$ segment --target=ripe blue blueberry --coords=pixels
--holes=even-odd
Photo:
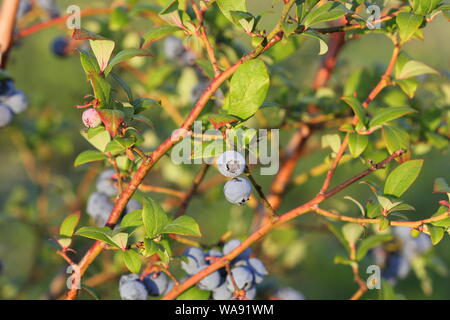
[[[210,249],[206,254],[205,260],[206,260],[208,264],[210,264],[214,262],[214,261],[210,259],[206,259],[209,257],[218,258],[223,257],[223,253],[221,251],[214,249]]]
[[[55,1],[56,0],[37,0],[37,3],[41,9],[42,9],[48,12],[48,13],[51,18],[55,18],[60,16],[60,11]]]
[[[51,45],[52,51],[56,56],[61,57],[67,57],[69,53],[70,40],[68,38],[64,37],[58,37],[56,38],[55,38]]]
[[[99,126],[102,122],[99,114],[96,109],[90,108],[84,111],[82,115],[82,120],[85,126],[89,128],[95,128]]]
[[[284,287],[277,290],[274,296],[278,299],[281,300],[305,300],[303,294],[296,290],[290,287]]]
[[[223,254],[226,255],[236,248],[242,243],[241,241],[236,239],[232,239],[225,244],[223,248]],[[244,260],[245,260],[249,259],[251,254],[251,250],[250,248],[246,248],[242,253],[235,258],[235,261]]]
[[[183,256],[186,258],[182,260],[181,265],[182,268],[187,274],[192,275],[196,273],[200,267],[206,264],[204,252],[200,249],[195,247],[191,247],[186,249],[183,253]]]
[[[146,276],[143,281],[149,295],[154,297],[162,295],[166,290],[168,286],[169,281],[167,275],[164,273],[161,272],[157,273],[151,273]]]
[[[248,266],[252,271],[254,275],[255,279],[255,283],[259,284],[263,281],[264,277],[268,275],[268,272],[261,260],[260,260],[256,258],[250,258],[247,263]]]
[[[167,287],[163,293],[162,295],[164,295],[171,291],[173,289],[174,285],[175,285],[173,281],[169,279]]]
[[[247,290],[251,288],[253,286],[254,282],[254,277],[253,272],[247,267],[243,266],[239,266],[231,269],[231,273],[233,277],[238,288],[241,289]],[[230,275],[228,275],[227,278],[228,288],[229,290],[233,290],[234,288]]]
[[[112,169],[107,169],[101,173],[97,179],[96,183],[96,187],[98,191],[103,193],[109,196],[113,196],[117,194],[118,190],[116,180],[114,177],[116,172]]]
[[[127,276],[122,276],[119,282],[119,292],[122,300],[146,300],[148,295],[145,287],[143,283],[139,279],[138,275],[125,275]]]
[[[14,83],[12,80],[8,79],[3,79],[1,80],[0,81],[0,101],[2,101],[12,94],[14,91]]]
[[[396,282],[397,279],[403,279],[407,276],[411,269],[411,265],[407,257],[398,252],[397,252],[388,256],[381,274],[383,278],[392,284]]]
[[[12,112],[7,105],[0,102],[0,128],[7,126],[12,120],[13,116],[13,114]]]
[[[233,296],[233,291],[229,290],[226,282],[224,282],[224,283],[212,291],[212,296],[213,300],[231,300]]]
[[[104,226],[114,206],[112,202],[108,196],[103,193],[99,192],[95,192],[90,195],[87,202],[86,211],[91,217],[95,219],[98,226]]]
[[[4,103],[7,104],[10,109],[16,114],[20,113],[26,110],[28,106],[28,100],[26,96],[23,91],[17,90],[15,90],[5,99]]]
[[[230,150],[223,153],[217,158],[217,162],[218,168],[221,174],[227,177],[236,177],[240,175],[244,172],[246,165],[245,159],[242,154],[233,150]]]
[[[246,179],[242,178],[235,178],[226,182],[224,189],[224,194],[227,200],[232,203],[241,205],[245,203],[245,202],[249,200],[252,189],[250,182]]]
[[[219,272],[215,271],[208,275],[204,278],[199,281],[197,285],[200,289],[205,290],[213,290],[219,287],[222,283],[222,278]],[[199,272],[207,267],[207,265],[203,265],[196,271]]]
[[[17,12],[17,18],[19,19],[26,15],[26,14],[32,10],[32,5],[30,1],[31,0],[20,0],[19,5]]]

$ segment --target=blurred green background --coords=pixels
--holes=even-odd
[[[57,298],[64,288],[66,263],[55,252],[50,239],[57,235],[59,224],[77,205],[83,209],[86,197],[93,188],[87,190],[82,199],[78,199],[78,189],[89,166],[73,167],[73,161],[78,153],[91,147],[78,132],[82,127],[81,112],[73,106],[83,103],[83,96],[91,92],[76,54],[64,59],[55,57],[49,48],[55,36],[70,34],[62,25],[41,31],[20,41],[12,50],[7,70],[14,76],[17,88],[25,91],[30,100],[30,109],[16,117],[12,126],[0,130],[0,249],[0,259],[4,264],[0,279],[0,299],[34,299]],[[333,264],[335,254],[344,254],[344,250],[334,236],[324,228],[324,220],[310,214],[299,219],[281,231],[275,231],[263,242],[261,258],[267,265],[270,272],[269,282],[290,286],[302,292],[307,299],[342,299],[351,296],[357,289],[348,266]],[[189,207],[188,214],[196,218],[203,232],[202,243],[213,244],[227,231],[231,231],[234,237],[246,237],[255,211],[248,206],[236,207],[224,201],[221,182],[207,192],[196,196]],[[360,68],[384,67],[388,62],[392,47],[387,37],[375,34],[362,37],[346,44],[339,58],[337,69],[330,82],[330,88],[341,87],[351,72]],[[450,181],[450,159],[448,149],[442,151],[432,150],[417,156],[427,159],[417,182],[405,195],[406,202],[416,207],[417,211],[412,213],[411,219],[428,217],[436,211],[440,197],[431,193],[434,179],[441,176]],[[424,41],[414,40],[406,46],[407,52],[415,59],[434,67],[443,74],[434,81],[449,83],[447,76],[450,71],[450,43],[448,39],[448,22],[441,15],[425,28]],[[317,41],[303,40],[294,54],[280,63],[278,67],[289,71],[289,79],[298,90],[298,95],[306,94],[311,88],[311,80],[320,63]],[[188,188],[199,166],[173,166],[168,159],[163,159],[145,180],[150,184],[184,190]],[[409,299],[450,299],[449,275],[441,275],[430,269],[429,274],[433,281],[433,294],[425,296],[420,287],[420,282],[413,273],[398,283],[395,289]],[[163,109],[147,111],[156,128],[146,130],[146,149],[151,150],[174,129],[175,125]],[[319,176],[308,179],[307,183],[291,187],[286,195],[279,212],[294,208],[315,195],[323,179]],[[366,199],[370,194],[368,188],[358,184],[326,203],[326,207],[356,214],[358,209],[343,197],[348,194],[357,199]],[[300,161],[296,169],[297,176],[323,161],[330,150],[320,150],[320,136],[314,136],[310,142],[313,147]],[[152,22],[141,17],[127,28],[105,36],[112,37],[121,44],[135,42],[130,34],[137,36],[152,26]],[[248,0],[250,11],[255,14],[267,12],[262,23],[269,29],[279,12],[279,5],[274,1]],[[88,272],[88,278],[104,270],[119,271],[111,252],[106,252]],[[342,181],[365,168],[365,164],[353,159],[339,168],[334,182]],[[146,59],[137,58],[131,63],[150,75],[149,83],[160,66],[158,56]],[[95,287],[102,298],[118,298],[117,277],[111,275],[111,280]],[[444,265],[450,266],[450,244],[448,237],[433,249]],[[84,17],[81,24],[86,28],[100,27],[100,32],[108,23],[108,16]],[[177,102],[179,69],[175,75],[168,79],[164,90]],[[136,93],[144,93],[151,97],[155,94],[138,83],[128,71],[121,70],[121,75],[131,83]],[[76,238],[74,260],[78,260],[92,241]],[[86,1],[75,2],[83,8],[109,5],[110,1]],[[270,187],[271,176],[256,176],[266,191]],[[281,144],[285,145],[293,131],[288,130],[282,134]],[[189,111],[189,104],[177,105],[183,116]],[[58,1],[62,9],[74,1]],[[218,172],[212,168],[206,178],[213,177]],[[242,36],[242,44],[250,49],[248,40]],[[101,171],[101,167],[90,168],[94,174]],[[86,224],[93,223],[84,215],[82,221]],[[376,293],[369,292],[365,298],[376,297]],[[419,94],[427,95],[419,86]],[[155,194],[154,199],[166,198]],[[158,1],[141,1],[154,4]],[[363,266],[371,263],[369,258]]]

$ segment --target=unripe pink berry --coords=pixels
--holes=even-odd
[[[82,120],[85,126],[89,128],[95,128],[99,126],[102,122],[99,114],[95,109],[91,108],[85,110],[82,115]]]

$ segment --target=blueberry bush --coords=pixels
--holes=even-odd
[[[450,4],[445,0],[338,0],[171,0],[75,1],[3,0],[0,11],[0,144],[2,155],[0,202],[0,297],[7,299],[254,300],[450,298],[444,279],[448,278],[450,219],[450,100],[448,26]]]

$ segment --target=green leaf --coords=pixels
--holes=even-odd
[[[437,227],[432,225],[427,225],[427,228],[430,234],[431,240],[433,245],[435,245],[439,243],[443,238],[445,232],[445,228],[441,227]]]
[[[423,165],[423,160],[411,160],[403,163],[393,170],[389,175],[386,180],[384,188],[384,193],[389,195],[393,195],[399,197],[410,187],[417,178],[420,172]]]
[[[249,61],[240,66],[232,78],[230,84],[230,90],[228,100],[228,113],[239,117],[242,119],[246,119],[252,116],[264,102],[270,85],[269,75],[265,63],[261,60],[258,59]]]
[[[199,227],[195,220],[191,217],[187,216],[182,216],[167,224],[166,226],[162,231],[161,233],[169,233],[183,235],[192,236],[196,236],[200,237],[201,235]]]
[[[208,300],[211,294],[211,291],[201,290],[194,286],[184,292],[177,297],[177,300]]]
[[[345,96],[347,97],[342,97],[342,100],[348,104],[352,109],[354,113],[360,122],[364,127],[367,123],[366,112],[364,108],[358,99],[354,97],[350,96]]]
[[[106,154],[107,153],[111,153],[111,155],[117,155],[123,152],[128,148],[132,147],[135,143],[136,140],[132,138],[127,138],[117,137],[108,143],[108,144],[105,149]]]
[[[309,27],[318,23],[337,19],[345,15],[348,11],[345,6],[338,2],[331,1],[319,6],[315,6],[308,14],[304,19],[303,24],[305,27]]]
[[[110,237],[113,242],[120,248],[123,250],[125,250],[127,246],[128,242],[128,237],[130,236],[126,233],[124,232],[120,232]]]
[[[399,28],[400,39],[401,38],[403,42],[407,41],[414,35],[421,25],[423,20],[423,16],[411,13],[406,12],[402,12],[398,14],[396,18],[396,22]]]
[[[450,216],[441,220],[433,221],[431,224],[434,226],[449,228],[450,226]],[[439,216],[445,213],[446,213],[449,215],[450,215],[449,210],[448,208],[444,206],[440,206],[436,212],[432,217]]]
[[[411,100],[413,98],[417,89],[419,83],[417,79],[415,78],[408,78],[410,79],[396,80],[395,83],[399,85],[399,86]]]
[[[75,213],[66,217],[62,223],[59,230],[59,234],[62,236],[68,237],[72,237],[72,236],[77,225],[80,219],[80,214],[76,213]]]
[[[391,108],[378,109],[373,117],[370,122],[369,125],[370,128],[373,128],[377,126],[382,125],[390,121],[394,120],[403,116],[409,114],[417,112],[417,111],[411,108],[407,107],[389,107]]]
[[[306,16],[317,3],[320,0],[296,0],[298,22],[301,23]]]
[[[124,263],[131,273],[136,273],[136,274],[140,272],[142,262],[141,261],[141,257],[136,251],[132,250],[127,250],[123,251],[119,251]]]
[[[393,239],[393,236],[389,234],[381,234],[379,235],[373,235],[368,237],[364,239],[360,242],[356,252],[356,260],[360,261],[364,258],[369,250],[385,242],[389,241]]]
[[[352,223],[347,223],[349,224],[345,224],[342,228],[342,232],[345,238],[351,246],[355,244],[358,239],[360,238],[364,231],[364,227],[358,224]]]
[[[232,16],[232,11],[237,11],[246,12],[247,10],[246,4],[246,0],[216,0],[217,5],[218,4],[219,8],[224,15],[229,20],[233,23],[235,23]]]
[[[383,126],[383,136],[388,150],[391,154],[401,149],[405,150],[409,150],[410,138],[408,132],[402,129],[396,127],[388,126]]]
[[[110,104],[111,98],[111,86],[102,76],[97,73],[93,72],[91,72],[88,76],[88,78],[91,83],[94,93],[96,99],[98,100],[100,109],[101,108],[106,108]]]
[[[96,129],[101,129],[99,130],[94,130],[90,129],[86,131],[82,130],[80,133],[84,138],[96,148],[102,152],[104,152],[105,149],[107,144],[111,141],[111,137],[109,133],[106,131],[104,127],[94,128]],[[95,135],[91,135],[92,131],[97,133]]]
[[[112,72],[110,73],[113,78],[122,88],[126,93],[129,101],[131,103],[133,100],[133,96],[132,91],[130,87],[127,82],[120,77],[120,76],[115,73]]]
[[[113,138],[117,133],[118,128],[120,127],[123,122],[125,118],[125,114],[121,111],[120,110],[106,109],[99,109],[97,110],[103,123],[104,123],[106,129]]]
[[[143,225],[142,216],[142,210],[135,210],[135,211],[127,213],[123,218],[120,223],[120,227],[123,228],[135,227],[139,227]]]
[[[146,50],[142,49],[133,48],[129,48],[121,51],[115,56],[113,57],[107,66],[104,71],[106,77],[109,73],[110,73],[114,66],[120,63],[135,57],[149,56],[153,55],[151,53]]]
[[[82,50],[80,50],[80,60],[83,68],[87,76],[91,73],[97,73],[97,75],[100,71],[97,61],[95,57],[89,53],[85,52]]]
[[[161,39],[177,31],[181,30],[179,27],[175,26],[160,26],[151,29],[146,33],[145,33],[143,37],[145,41],[144,45],[146,45],[153,42]]]
[[[136,98],[138,99],[134,99],[131,104],[132,104],[135,109],[135,113],[139,113],[147,109],[152,108],[160,107],[161,105],[159,101],[153,99],[147,98]]]
[[[89,39],[91,48],[97,60],[98,64],[100,68],[100,72],[103,72],[107,66],[110,58],[115,46],[115,42],[111,40],[90,40]]]
[[[362,216],[365,216],[365,212],[364,208],[361,204],[360,202],[353,198],[349,196],[346,196],[343,198],[351,201],[357,205],[361,212]]]
[[[413,9],[414,13],[420,14],[423,15],[427,15],[431,13],[438,5],[441,1],[442,0],[414,0],[413,3]]]
[[[152,238],[160,234],[161,232],[166,226],[169,222],[167,215],[164,211],[160,206],[160,205],[150,198],[145,197],[143,203],[142,217],[145,231],[147,237]]]
[[[347,258],[340,255],[336,255],[334,258],[333,263],[336,264],[351,265],[355,262]]]
[[[80,166],[80,165],[96,161],[104,160],[108,158],[101,152],[93,150],[86,150],[78,155],[74,162],[74,167]]]
[[[340,134],[327,134],[323,136],[322,135],[321,142],[323,148],[324,148],[328,146],[332,149],[334,153],[337,153],[339,151],[341,144],[341,139],[339,135]]]
[[[75,40],[108,40],[108,39],[98,34],[92,32],[86,29],[82,28],[78,28],[74,30],[72,37]]]
[[[397,78],[397,79],[401,80],[402,79],[406,79],[424,74],[439,74],[436,70],[428,66],[421,62],[413,60],[409,60],[411,61],[406,62]]]
[[[319,55],[322,55],[328,52],[328,46],[326,42],[322,36],[318,33],[312,30],[309,30],[304,32],[303,31],[302,35],[305,36],[319,40]]]
[[[355,133],[348,133],[349,137],[349,148],[352,155],[355,158],[359,157],[362,154],[366,148],[369,142],[369,137],[366,135],[362,135]]]
[[[111,240],[110,235],[111,237],[112,231],[112,230],[106,227],[96,227],[87,226],[85,227],[79,228],[75,234],[81,236],[92,239],[104,242],[114,247],[119,248],[115,242]]]
[[[179,5],[179,1],[178,0],[174,0],[162,11],[159,14],[162,19],[171,24],[178,26],[180,28],[184,28],[181,15],[181,11],[178,9]]]
[[[156,243],[150,239],[146,238],[144,240],[145,253],[144,253],[146,257],[149,257],[153,255],[158,252],[158,250],[159,244]]]

